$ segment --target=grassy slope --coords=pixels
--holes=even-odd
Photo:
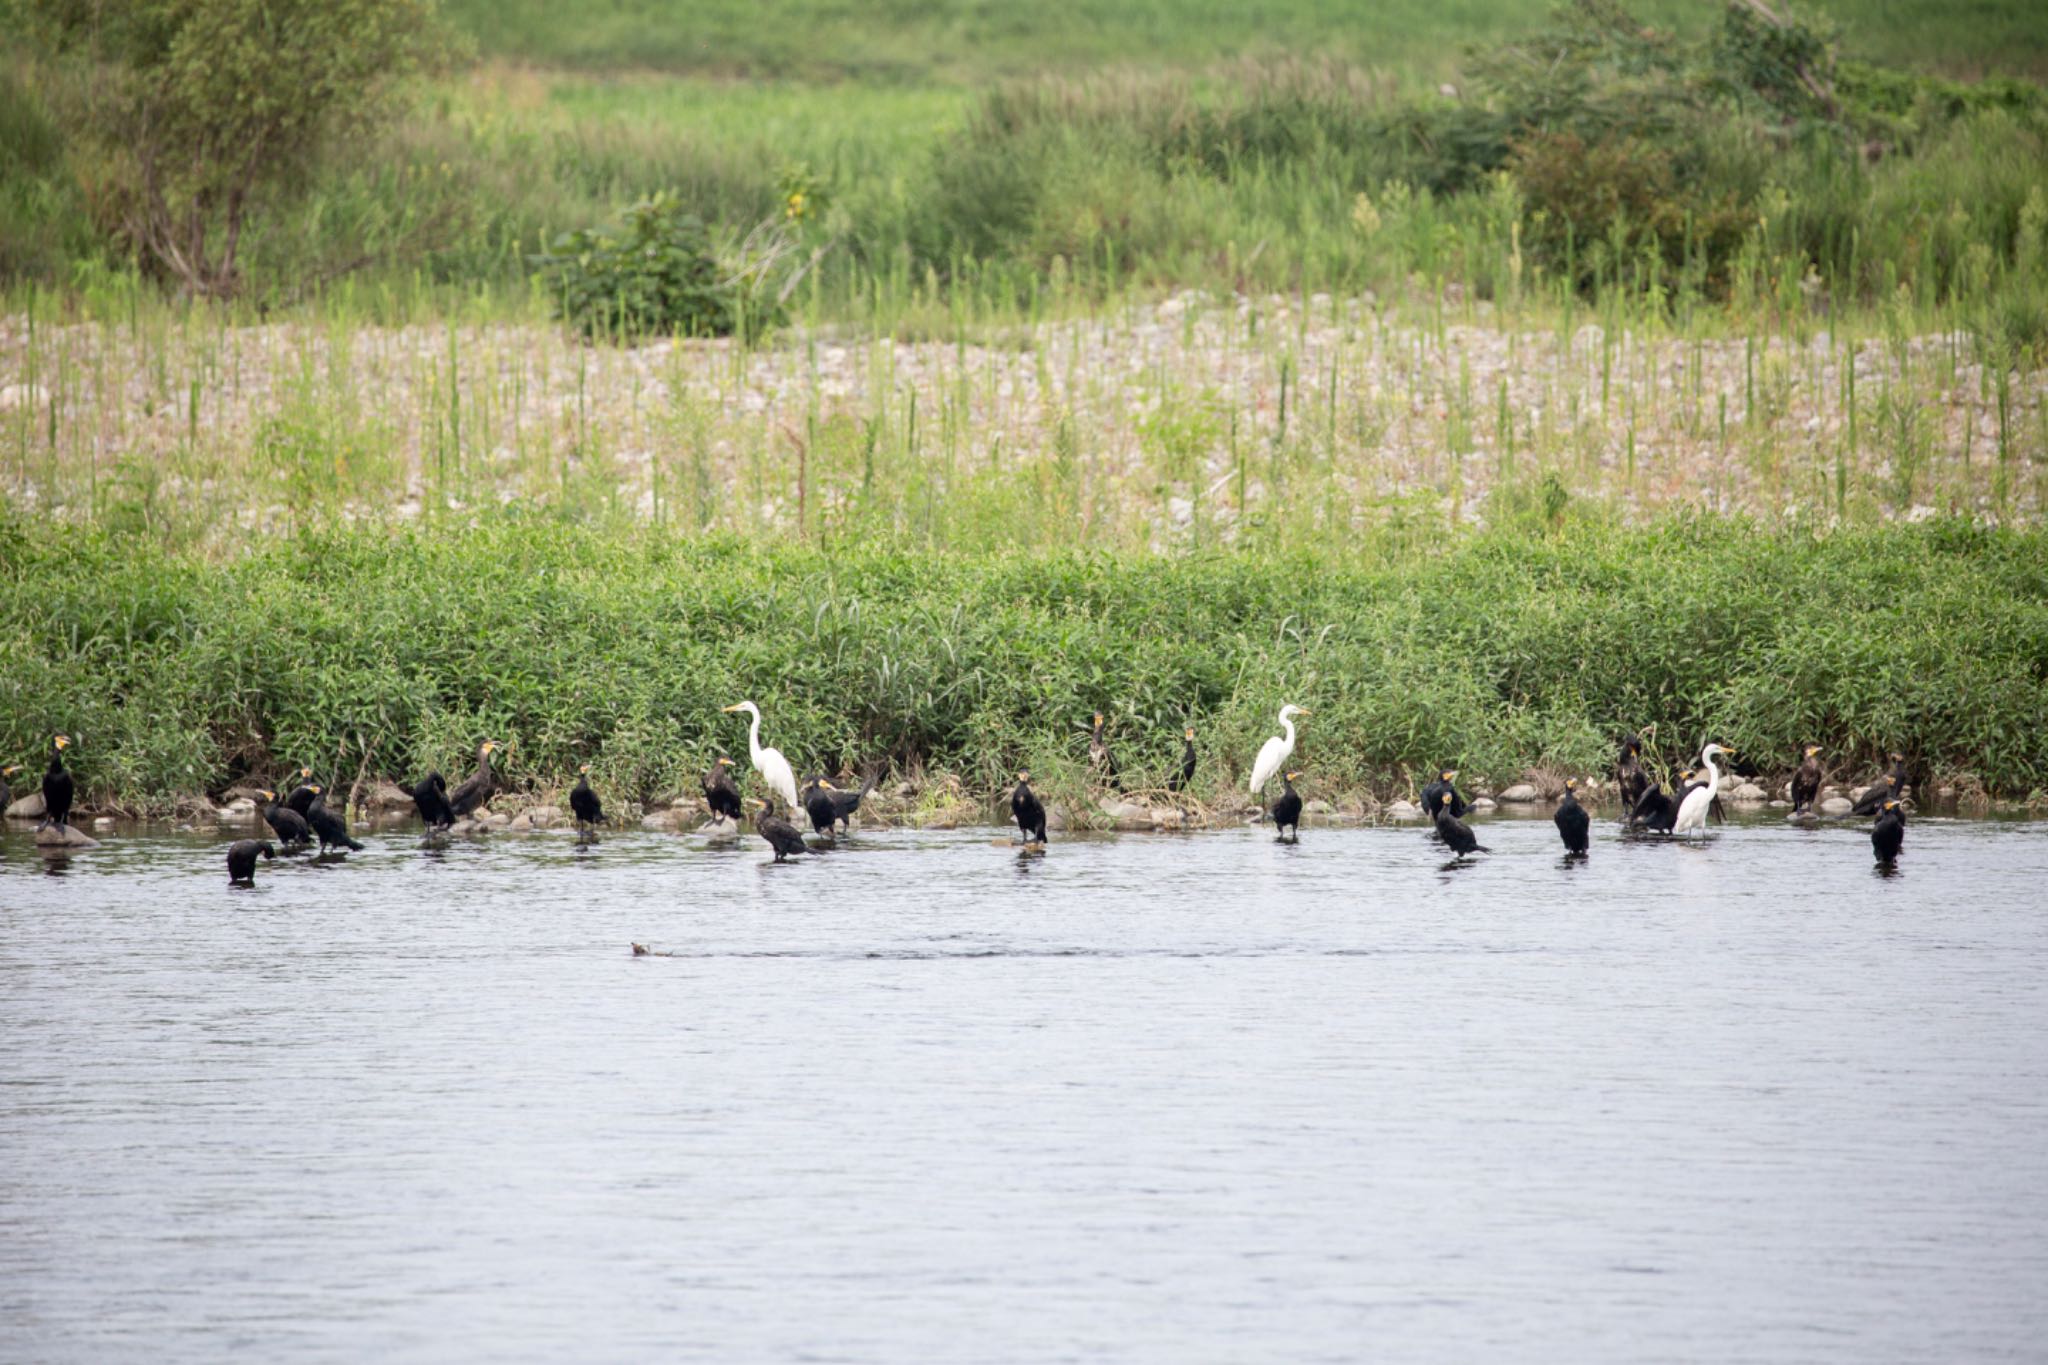
[[[1208,783],[1233,785],[1283,699],[1313,707],[1301,758],[1321,791],[1406,786],[1402,771],[1456,761],[1476,778],[1507,779],[1538,763],[1581,772],[1603,766],[1615,731],[1653,725],[1657,749],[1675,756],[1713,737],[1777,765],[1811,736],[1853,774],[1897,744],[1941,771],[1969,770],[2007,794],[2048,783],[2048,536],[1935,524],[1814,539],[1723,522],[1482,534],[1418,545],[1372,540],[1344,560],[1281,556],[925,555],[877,547],[788,550],[509,514],[475,529],[337,529],[266,544],[227,564],[14,517],[0,522],[0,754],[27,759],[63,727],[90,798],[160,799],[302,759],[349,780],[371,746],[370,771],[455,770],[485,734],[515,743],[514,781],[554,782],[589,757],[609,794],[636,799],[684,789],[717,746],[739,749],[745,736],[718,708],[749,695],[766,707],[770,738],[802,765],[923,760],[988,792],[1026,761],[1057,791],[1075,782],[1083,716],[1109,711],[1126,772],[1163,772],[1184,718],[1200,727]]]
[[[839,0],[785,0],[766,6],[741,0],[624,0],[605,5],[569,6],[536,0],[447,0],[446,9],[489,53],[547,65],[654,68],[695,73],[972,81],[991,75],[1121,62],[1170,65],[1201,64],[1247,52],[1319,53],[1423,76],[1443,75],[1466,44],[1494,40],[1530,25],[1543,6],[1530,0],[1275,0],[1255,7],[1214,0],[1072,0],[1020,6],[1000,0],[886,0],[858,5]],[[1987,71],[2048,74],[2048,27],[2026,0],[1835,0],[1827,9],[1841,21],[1847,53],[1972,76]],[[1648,0],[1636,9],[1649,22],[1678,26],[1711,23],[1716,7],[1698,0]]]

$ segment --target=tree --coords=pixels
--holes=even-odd
[[[61,55],[79,62],[83,123],[102,154],[101,209],[144,259],[194,295],[231,297],[241,285],[238,256],[245,229],[263,207],[297,188],[317,152],[342,140],[365,137],[388,109],[401,82],[448,51],[433,0],[31,0],[46,36]]]

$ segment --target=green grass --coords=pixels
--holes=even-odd
[[[1030,71],[1131,62],[1188,67],[1247,52],[1317,52],[1427,80],[1449,74],[1462,47],[1495,40],[1527,27],[1544,6],[1525,0],[1351,0],[1347,3],[1283,0],[1252,6],[1209,0],[1067,0],[1018,6],[994,0],[894,0],[852,6],[840,0],[782,0],[765,6],[736,0],[653,0],[572,7],[535,0],[450,0],[448,14],[489,53],[536,64],[729,75],[846,78],[903,83],[936,80],[961,83]],[[2048,74],[2048,34],[2035,7],[2018,0],[1838,0],[1832,5],[1851,55],[1968,75],[1995,72]],[[1716,6],[1691,0],[1655,0],[1636,9],[1648,23],[1701,28],[1712,22]]]
[[[1654,726],[1655,749],[1674,757],[1712,738],[1778,767],[1811,739],[1853,774],[1896,745],[1939,774],[1973,773],[1995,792],[2027,793],[2048,781],[2048,535],[1983,531],[1954,522],[1818,537],[1729,522],[1673,520],[1631,531],[1596,526],[1451,535],[1423,525],[1357,538],[1344,553],[1118,555],[1081,552],[960,556],[865,542],[802,550],[507,511],[427,531],[364,523],[261,538],[223,559],[12,515],[0,522],[0,755],[33,759],[55,729],[69,732],[86,799],[144,805],[304,760],[343,782],[360,772],[458,771],[482,736],[511,742],[513,783],[551,787],[588,759],[608,794],[643,800],[682,790],[719,747],[744,753],[744,730],[718,708],[750,696],[765,708],[767,736],[801,766],[924,765],[991,793],[1027,762],[1059,793],[1078,785],[1084,717],[1107,711],[1127,774],[1165,772],[1183,722],[1198,727],[1208,793],[1232,788],[1283,700],[1312,707],[1299,756],[1318,791],[1405,790],[1409,773],[1453,762],[1481,781],[1511,780],[1527,770],[1600,771],[1618,731]]]

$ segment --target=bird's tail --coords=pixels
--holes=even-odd
[[[1492,850],[1489,847],[1475,844],[1475,851],[1491,854]]]
[[[351,837],[343,836],[342,843],[347,847],[353,851],[362,851],[366,846]]]

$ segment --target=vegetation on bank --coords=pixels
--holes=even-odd
[[[1203,793],[1233,790],[1283,700],[1310,707],[1297,760],[1321,792],[1407,791],[1410,774],[1453,762],[1480,781],[1512,781],[1531,768],[1604,772],[1617,732],[1647,729],[1655,751],[1675,758],[1715,738],[1775,771],[1807,740],[1824,744],[1838,773],[1868,772],[1895,746],[1931,773],[2021,796],[2048,784],[2048,533],[1986,530],[1953,521],[1815,536],[1731,521],[1674,519],[1634,530],[1592,523],[1450,535],[1422,525],[1361,538],[1344,553],[947,555],[867,542],[791,549],[622,524],[593,527],[509,510],[461,527],[323,526],[256,542],[225,561],[11,513],[0,524],[0,756],[32,762],[59,728],[72,736],[82,802],[147,805],[307,761],[336,778],[465,770],[480,738],[508,741],[514,786],[556,786],[586,760],[610,799],[647,801],[695,790],[695,776],[720,749],[745,757],[745,730],[719,709],[748,696],[765,708],[765,737],[804,768],[944,771],[986,794],[1027,763],[1056,795],[1083,783],[1085,718],[1102,709],[1126,775],[1167,772],[1185,722],[1197,727]]]
[[[1699,7],[1716,20],[1656,30],[1605,0],[1583,0],[1549,23],[1526,20],[1462,63],[1451,94],[1338,56],[1268,56],[1166,69],[1083,63],[979,87],[893,82],[738,86],[645,78],[567,78],[499,67],[440,84],[374,141],[333,146],[242,235],[246,301],[268,309],[303,302],[354,273],[374,300],[487,300],[500,314],[547,301],[530,273],[533,254],[565,233],[596,228],[660,191],[707,223],[732,275],[759,265],[744,243],[764,222],[779,222],[798,239],[781,259],[816,312],[891,325],[912,293],[1030,311],[1056,276],[1100,300],[1132,287],[1358,292],[1456,283],[1490,296],[1556,289],[1621,293],[1654,311],[1727,301],[1742,315],[1894,306],[1902,300],[2016,349],[2048,335],[2048,203],[2039,200],[2048,118],[2038,86],[2005,77],[1971,85],[1846,56],[1897,15],[1862,16],[1846,46],[1814,15],[1746,3]],[[0,70],[0,201],[0,276],[73,290],[134,258],[104,171],[76,136],[74,79],[62,64],[21,59]],[[1225,16],[1193,6],[1188,28],[1229,29]],[[503,32],[555,31],[522,10]],[[1993,26],[1954,25],[1987,43]],[[1412,13],[1366,25],[1421,24]]]

